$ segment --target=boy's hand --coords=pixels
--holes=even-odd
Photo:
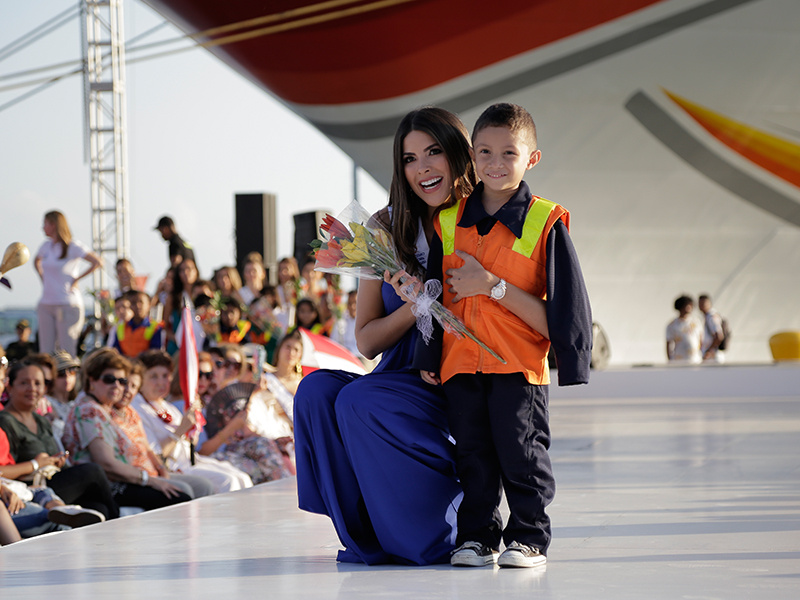
[[[420,373],[421,378],[427,383],[433,385],[441,385],[441,380],[436,372],[421,370]]]
[[[454,294],[453,302],[457,302],[464,298],[479,295],[489,295],[492,287],[496,282],[496,277],[485,269],[473,256],[460,250],[455,250],[456,254],[465,261],[461,267],[447,270],[445,284],[450,286],[450,292]]]

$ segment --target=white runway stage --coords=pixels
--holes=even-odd
[[[405,598],[712,599],[793,599],[800,597],[800,366],[620,370],[596,373],[589,388],[551,388],[551,417],[554,439],[552,454],[559,490],[551,508],[554,536],[546,569],[456,569],[446,566],[415,568],[395,566],[370,567],[335,563],[338,541],[328,519],[297,510],[294,479],[76,530],[33,539],[0,549],[0,595],[1,599],[134,598]]]

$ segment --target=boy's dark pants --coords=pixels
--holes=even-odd
[[[456,466],[464,491],[464,497],[458,511],[457,546],[468,541],[476,541],[498,550],[502,538],[506,545],[513,541],[536,547],[546,554],[551,538],[550,521],[544,510],[555,495],[555,482],[548,453],[550,438],[548,411],[548,385],[530,385],[521,373],[507,374],[458,374],[444,383],[450,431],[456,441]],[[504,532],[498,506],[504,488],[510,511],[510,518]]]

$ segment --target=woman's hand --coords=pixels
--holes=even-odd
[[[465,261],[461,267],[446,270],[445,285],[450,286],[450,291],[455,294],[453,302],[457,302],[464,298],[479,295],[489,295],[496,278],[493,274],[489,272],[471,255],[460,250],[456,250],[456,254]]]
[[[17,513],[24,508],[25,504],[16,493],[6,486],[0,484],[0,498],[7,507],[10,514],[13,515]]]
[[[397,295],[407,303],[413,304],[422,286],[419,280],[415,277],[411,276],[403,270],[398,271],[392,276],[387,269],[384,273],[384,281],[393,287]],[[407,291],[408,286],[411,286],[410,294],[403,291]]]
[[[46,466],[54,466],[60,469],[65,465],[66,461],[66,455],[62,454],[54,455],[52,456],[46,453],[42,452],[35,457],[35,459],[38,464],[40,468]]]
[[[167,480],[160,477],[150,477],[147,485],[159,491],[169,498],[177,497],[182,490]]]

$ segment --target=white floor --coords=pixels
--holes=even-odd
[[[729,367],[714,369],[623,371],[597,373],[595,388],[553,388],[550,415],[555,439],[552,453],[559,489],[551,511],[555,533],[545,570],[456,569],[446,566],[415,568],[393,566],[373,567],[335,563],[338,541],[327,519],[298,511],[293,479],[89,527],[38,538],[0,549],[0,598],[89,598],[449,598],[678,599],[793,599],[800,598],[800,368]],[[695,379],[691,386],[674,384]],[[688,394],[692,386],[701,394]]]

